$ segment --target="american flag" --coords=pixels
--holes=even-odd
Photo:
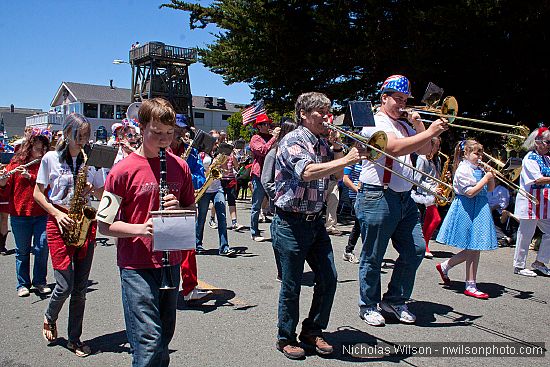
[[[245,109],[241,111],[242,117],[242,122],[244,126],[248,125],[249,123],[254,121],[258,115],[265,113],[266,113],[266,110],[263,99],[262,99],[255,104],[246,108]]]

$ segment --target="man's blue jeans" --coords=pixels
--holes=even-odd
[[[251,218],[251,222],[250,229],[252,237],[260,236],[260,233],[258,225],[261,209],[262,203],[266,194],[262,184],[260,178],[256,176],[252,176],[252,195]]]
[[[282,280],[278,310],[278,340],[296,341],[296,329],[299,319],[299,299],[305,260],[315,274],[315,283],[313,297],[308,316],[302,323],[302,334],[320,335],[322,330],[327,328],[337,284],[337,275],[331,242],[325,227],[324,219],[320,217],[310,222],[298,217],[294,217],[283,213],[276,213],[273,219],[272,227],[275,232],[272,236],[274,249],[279,256],[282,273]]]
[[[30,288],[31,285],[47,285],[46,281],[48,258],[49,252],[47,243],[46,228],[47,216],[11,216],[11,225],[13,234],[15,239],[16,253],[16,263],[17,289],[24,287]],[[30,254],[34,253],[33,277],[31,283],[30,272]]]
[[[205,224],[210,202],[213,202],[216,213],[218,227],[219,245],[219,253],[226,252],[229,246],[228,243],[226,213],[225,197],[222,187],[218,191],[210,193],[206,192],[198,202],[198,215],[196,223],[196,248],[199,249],[203,248],[203,244],[204,226]]]
[[[403,304],[410,298],[414,284],[416,272],[424,256],[425,248],[425,243],[422,233],[418,208],[410,196],[410,191],[400,193],[377,186],[364,185],[356,197],[355,212],[361,226],[361,235],[363,242],[359,268],[360,298],[359,305],[362,312],[380,302],[381,298],[381,283],[380,275],[382,263],[390,238],[399,255],[395,263],[391,279],[383,299],[391,304]]]
[[[180,282],[180,264],[168,267],[176,288],[172,290],[160,290],[162,274],[162,268],[150,269],[120,269],[122,297],[127,336],[133,357],[132,367],[151,367],[168,366],[170,360],[168,346],[173,336],[176,322],[176,312],[178,293],[178,286]]]

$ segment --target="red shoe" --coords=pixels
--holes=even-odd
[[[446,286],[450,286],[451,285],[451,281],[447,274],[446,275],[443,271],[440,263],[438,263],[437,265],[436,263],[436,268],[439,273],[444,285]]]
[[[476,289],[475,291],[465,290],[464,293],[465,295],[476,298],[481,299],[488,299],[489,297],[489,295]]]

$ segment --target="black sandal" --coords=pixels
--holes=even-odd
[[[52,323],[45,321],[44,320],[43,327],[43,335],[44,339],[50,343],[56,342],[57,338],[57,328],[56,323]],[[48,330],[51,334],[51,338],[48,338],[47,334]]]
[[[86,345],[79,341],[80,342],[70,342],[70,340],[67,344],[67,348],[72,351],[79,357],[86,357],[90,355],[91,353],[91,348],[87,345]]]

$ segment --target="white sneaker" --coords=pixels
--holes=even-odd
[[[212,293],[212,291],[208,290],[203,290],[196,288],[183,297],[185,301],[190,301],[199,300],[203,298]]]
[[[258,242],[262,242],[266,240],[264,237],[260,236],[252,236],[252,240]]]
[[[416,320],[416,316],[409,311],[406,304],[398,305],[392,305],[384,301],[380,302],[380,308],[384,311],[394,315],[398,320],[404,323],[409,324],[413,324]]]
[[[217,225],[216,221],[211,218],[210,218],[208,223],[209,227],[213,229],[217,229]]]
[[[534,263],[531,264],[531,267],[534,271],[539,273],[545,276],[550,276],[550,269],[543,264],[534,262]]]
[[[30,295],[30,293],[29,289],[25,287],[22,287],[17,290],[18,297],[26,297]]]
[[[385,319],[378,309],[377,307],[370,307],[366,309],[366,311],[361,313],[360,316],[363,321],[372,326],[384,326],[385,324]]]
[[[238,231],[244,228],[244,226],[238,223],[234,223],[236,224],[231,224],[233,225],[229,228],[232,230]]]
[[[517,267],[515,268],[514,269],[514,274],[530,277],[536,277],[537,275],[536,273],[528,269],[523,268],[523,269]]]
[[[352,253],[348,253],[344,252],[343,256],[343,260],[354,264],[358,264],[359,263],[359,259],[351,252]]]
[[[48,294],[52,292],[51,288],[46,285],[35,285],[36,290],[41,294]]]
[[[426,250],[425,255],[424,257],[428,259],[432,259],[433,258],[433,254],[429,251],[427,251]]]

